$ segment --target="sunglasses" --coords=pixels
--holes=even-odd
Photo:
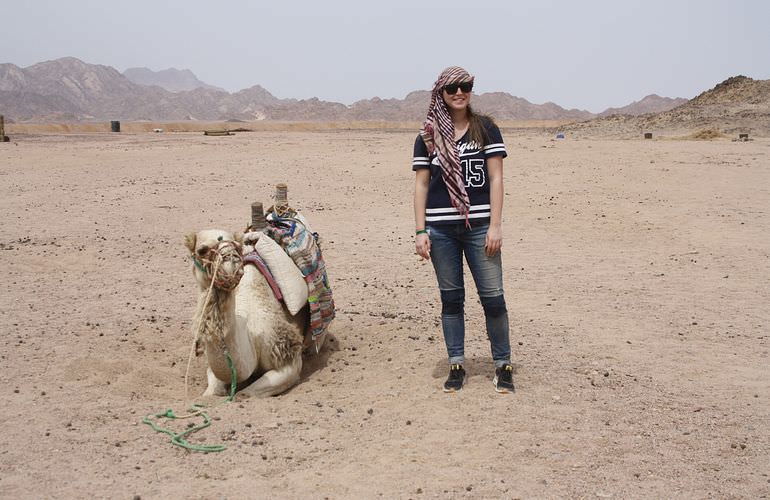
[[[447,92],[447,94],[452,95],[456,94],[459,88],[463,93],[471,93],[473,86],[473,82],[464,82],[462,83],[456,83],[448,84],[443,87],[443,90]]]

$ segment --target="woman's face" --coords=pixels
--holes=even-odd
[[[450,110],[454,110],[461,111],[466,110],[470,102],[471,94],[470,88],[467,93],[457,85],[450,85],[448,90],[446,86],[442,91],[442,96],[447,106]],[[455,93],[450,93],[453,89]]]

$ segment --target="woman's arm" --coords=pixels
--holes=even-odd
[[[499,252],[502,245],[502,210],[504,194],[503,181],[503,160],[502,156],[495,156],[487,159],[487,166],[490,182],[490,198],[491,212],[490,223],[485,242],[485,248],[487,256],[494,256]]]
[[[426,168],[416,170],[414,197],[415,230],[425,230],[425,214],[430,178],[430,170]],[[426,260],[430,260],[430,239],[426,233],[416,234],[415,241],[415,250],[417,255]]]

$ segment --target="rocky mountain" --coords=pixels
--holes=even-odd
[[[762,135],[770,135],[770,80],[755,80],[744,75],[731,77],[683,104],[672,109],[657,113],[650,113],[638,116],[618,115],[607,116],[571,126],[571,131],[612,136],[639,136],[642,132],[665,133],[711,129],[730,135],[740,132],[755,133]]]
[[[381,99],[377,97],[361,100],[349,105],[317,99],[279,99],[258,85],[232,93],[204,84],[189,70],[167,70],[155,72],[142,68],[133,68],[122,74],[112,67],[91,64],[70,57],[40,63],[23,69],[12,64],[0,64],[0,112],[17,121],[92,120],[115,119],[165,121],[188,120],[272,120],[303,121],[366,120],[389,121],[419,121],[424,118],[429,100],[429,91],[412,91],[403,99]],[[491,92],[473,96],[474,109],[500,120],[587,120],[596,116],[585,110],[565,109],[553,103],[533,104],[525,99],[501,92]],[[649,96],[636,104],[635,110],[650,105]],[[656,102],[663,102],[668,98],[658,98]]]
[[[596,116],[587,111],[571,109],[567,110],[553,103],[547,103],[540,105],[531,103],[525,99],[501,92],[493,92],[474,95],[472,104],[474,109],[479,112],[490,115],[499,120],[543,120],[550,119],[573,120],[585,120]],[[403,100],[397,99],[381,99],[377,97],[370,99],[358,101],[351,105],[348,113],[349,119],[358,120],[413,121],[424,120],[430,98],[430,91],[415,91],[408,94]]]
[[[75,58],[64,58],[40,63],[23,69],[11,64],[0,65],[0,109],[19,120],[34,118],[45,119],[91,119],[112,116],[119,116],[127,104],[161,98],[164,91],[155,87],[143,87],[133,84],[115,69],[108,66],[87,64]]]
[[[625,106],[618,108],[609,108],[597,115],[601,117],[620,114],[636,116],[649,113],[654,113],[667,111],[687,102],[689,100],[682,98],[676,98],[662,97],[656,94],[651,94],[638,101],[635,101]]]
[[[179,70],[175,68],[171,68],[159,71],[154,71],[144,67],[139,68],[128,68],[122,73],[126,78],[132,82],[141,85],[150,86],[155,85],[172,92],[188,91],[200,88],[222,91],[225,91],[218,87],[213,86],[200,81],[192,71],[188,69]]]
[[[112,67],[88,64],[74,58],[63,58],[38,64],[25,68],[20,68],[12,64],[0,64],[0,111],[18,121],[41,120],[80,120],[113,119],[136,120],[184,120],[188,119],[215,120],[232,118],[247,119],[264,119],[267,106],[279,101],[262,87],[256,86],[233,94],[210,88],[199,88],[189,91],[171,92],[158,86],[147,86],[134,83]]]

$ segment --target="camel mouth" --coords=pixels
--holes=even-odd
[[[241,244],[235,241],[223,241],[214,247],[202,247],[191,256],[195,266],[212,282],[211,286],[217,289],[229,292],[236,288],[243,275],[243,267],[242,248]]]

